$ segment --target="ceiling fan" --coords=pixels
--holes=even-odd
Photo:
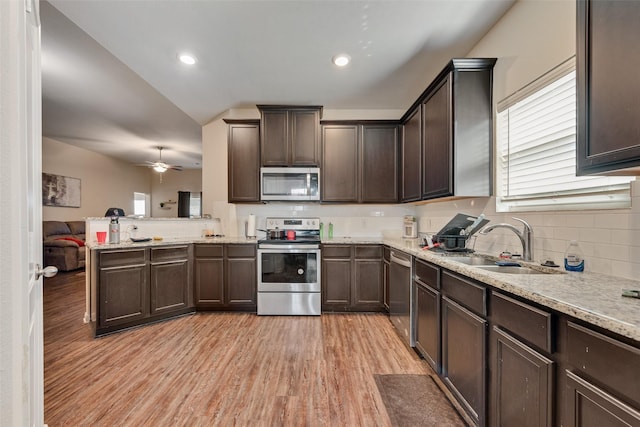
[[[159,151],[159,159],[153,162],[149,161],[145,162],[158,173],[163,173],[170,169],[178,171],[182,171],[182,166],[172,165],[168,164],[162,160],[162,151],[165,147],[159,146],[157,148]]]

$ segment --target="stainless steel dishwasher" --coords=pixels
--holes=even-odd
[[[410,347],[415,347],[415,336],[411,314],[413,304],[412,267],[412,256],[396,250],[391,250],[390,257],[389,288],[389,304],[390,320],[399,333]]]

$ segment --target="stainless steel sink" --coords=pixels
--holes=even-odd
[[[554,274],[549,272],[530,268],[522,266],[510,266],[488,265],[477,265],[476,268],[499,273],[514,274]]]
[[[447,259],[458,262],[468,265],[477,266],[495,266],[496,261],[491,259],[480,256],[452,256]]]

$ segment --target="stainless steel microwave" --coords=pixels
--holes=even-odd
[[[260,173],[261,197],[261,201],[320,201],[320,172],[319,168],[281,167],[262,167]]]

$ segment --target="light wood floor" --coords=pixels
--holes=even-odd
[[[373,374],[433,374],[428,365],[402,343],[384,314],[327,314],[320,317],[259,317],[254,314],[200,313],[96,339],[92,338],[89,326],[82,323],[84,308],[84,272],[61,273],[44,282],[45,368],[45,422],[52,426],[232,426],[388,426],[390,422],[374,380]]]

